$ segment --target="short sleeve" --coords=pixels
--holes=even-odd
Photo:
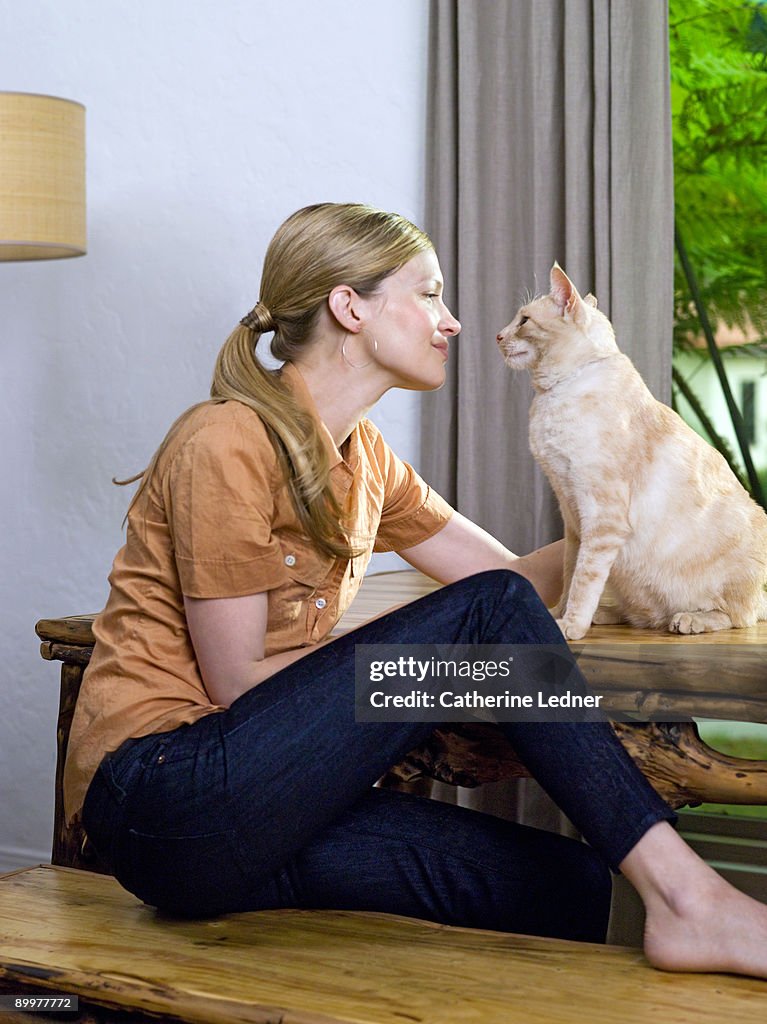
[[[378,433],[375,442],[376,459],[384,475],[384,499],[380,522],[373,550],[380,552],[404,550],[430,538],[446,525],[455,510],[443,498],[420,477],[410,465],[399,458]]]
[[[163,482],[164,498],[182,593],[196,598],[236,597],[266,591],[284,583],[284,568],[279,543],[271,528],[274,504],[272,483],[275,477],[276,455],[263,427],[254,414],[252,426],[244,424],[242,414],[234,414],[222,405],[218,418],[198,428],[175,454]]]

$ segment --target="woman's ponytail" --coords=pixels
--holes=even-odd
[[[354,553],[342,532],[341,511],[329,484],[329,462],[325,445],[312,415],[297,404],[291,392],[281,380],[280,372],[266,369],[254,352],[259,335],[256,324],[265,331],[274,329],[271,315],[260,301],[232,332],[222,347],[216,362],[211,389],[211,399],[215,402],[234,400],[246,405],[258,414],[265,426],[280,460],[297,514],[308,535],[321,551],[333,557],[350,558]]]

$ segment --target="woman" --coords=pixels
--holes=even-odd
[[[124,886],[142,899],[172,912],[194,915],[291,906],[388,911],[455,924],[593,940],[604,939],[609,903],[608,866],[627,875],[647,905],[646,954],[659,968],[767,973],[767,909],[728,886],[687,848],[669,824],[675,819],[604,724],[504,723],[515,751],[588,839],[590,846],[448,805],[372,787],[377,778],[430,733],[427,723],[355,723],[353,650],[356,643],[564,643],[546,608],[562,586],[559,544],[519,558],[452,509],[391,452],[364,413],[392,386],[428,391],[443,384],[449,341],[461,328],[443,302],[441,271],[429,238],[403,218],[359,205],[324,204],[298,211],[279,229],[266,254],[260,300],[227,340],[218,358],[210,400],[177,419],[145,473],[129,510],[127,540],[114,562],[108,604],[93,626],[97,641],[73,721],[65,777],[67,814],[81,817],[90,839]],[[450,586],[330,642],[328,634],[351,600],[373,550],[397,550],[412,565]],[[273,354],[286,362],[278,373],[266,372],[253,356],[258,335],[274,330]]]

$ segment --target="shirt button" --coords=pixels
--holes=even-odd
[[[320,610],[325,608],[327,604],[326,599],[322,598],[318,598],[315,602],[315,606]]]
[[[296,558],[294,554],[289,554],[285,556],[284,561],[285,565],[290,566],[294,566],[296,562]]]

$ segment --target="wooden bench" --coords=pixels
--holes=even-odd
[[[729,975],[668,975],[650,968],[639,950],[442,926],[384,914],[295,910],[265,911],[196,922],[171,919],[138,902],[108,876],[42,865],[0,877],[0,995],[76,996],[80,1001],[79,1024],[127,1024],[158,1019],[203,1024],[526,1024],[535,1021],[551,1024],[645,1024],[650,1020],[692,1024],[763,1024],[766,982]],[[37,1013],[0,1013],[6,1024],[31,1024]]]
[[[595,690],[604,694],[604,706],[615,712],[651,713],[659,718],[685,715],[691,707],[707,717],[767,723],[767,622],[751,628],[682,638],[619,626],[595,627],[584,640],[572,645],[579,653],[579,665]],[[634,759],[660,793],[675,807],[704,802],[767,804],[767,762],[728,757],[703,744],[693,721],[675,723],[615,724],[614,728]],[[426,778],[468,787],[528,774],[497,727],[488,724],[460,724],[435,731],[428,741],[389,773],[383,783],[397,786]],[[78,827],[67,828],[63,814],[62,777],[70,726],[83,674],[93,648],[92,615],[77,615],[37,622],[43,658],[62,661],[57,740],[57,762],[52,863],[100,871],[100,866]],[[339,633],[357,626],[390,607],[424,596],[439,585],[417,572],[401,571],[367,576],[354,603],[337,627]]]

